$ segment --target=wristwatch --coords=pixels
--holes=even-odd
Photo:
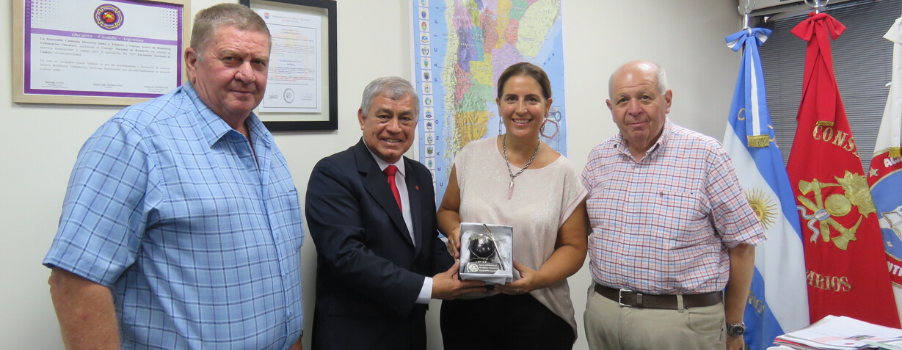
[[[742,323],[732,324],[729,323],[726,325],[727,329],[727,334],[732,337],[740,337],[745,333],[746,327],[743,321]]]

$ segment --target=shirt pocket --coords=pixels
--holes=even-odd
[[[693,191],[660,190],[649,195],[649,210],[645,213],[646,221],[660,227],[664,230],[677,233],[696,232],[710,225],[704,209],[704,203],[699,192]],[[674,234],[669,236],[673,239],[678,240],[690,238],[685,235]],[[682,245],[675,241],[677,246]]]

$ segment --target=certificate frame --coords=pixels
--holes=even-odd
[[[280,5],[279,10],[300,11],[306,8],[326,12],[320,15],[327,21],[326,39],[327,47],[325,51],[328,56],[326,60],[319,56],[318,62],[326,63],[327,74],[323,74],[322,85],[323,91],[328,91],[328,102],[323,104],[321,112],[317,113],[277,113],[282,117],[275,121],[268,117],[277,114],[257,111],[257,115],[264,123],[270,131],[333,131],[338,129],[337,114],[338,109],[337,92],[337,21],[336,2],[332,0],[240,0],[240,4],[244,5],[256,10],[254,5]],[[310,120],[312,116],[316,120]]]
[[[130,105],[143,102],[169,92],[164,91],[149,93],[123,93],[81,90],[59,90],[34,88],[29,91],[26,85],[32,73],[30,67],[35,67],[31,62],[31,53],[26,51],[26,42],[31,34],[26,32],[26,2],[31,0],[13,0],[13,61],[12,98],[14,103],[39,104],[105,105]],[[178,34],[177,39],[176,58],[177,62],[174,76],[176,80],[175,86],[179,86],[187,81],[187,75],[184,65],[184,50],[189,44],[191,15],[190,0],[113,0],[105,2],[97,2],[97,4],[125,4],[141,6],[159,6],[160,4],[176,6],[181,8],[181,12],[176,22]],[[63,3],[71,0],[51,0],[51,3]],[[158,30],[158,28],[143,29],[147,32]],[[87,60],[87,62],[96,63],[96,61]]]

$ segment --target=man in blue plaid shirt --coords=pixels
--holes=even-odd
[[[299,250],[304,240],[298,195],[285,160],[267,129],[252,111],[263,99],[272,39],[264,21],[249,8],[234,4],[222,4],[200,11],[195,18],[191,44],[184,56],[190,82],[159,98],[123,109],[95,132],[80,150],[68,187],[58,231],[43,264],[51,268],[51,294],[67,349],[300,349],[303,320]]]

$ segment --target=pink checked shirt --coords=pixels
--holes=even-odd
[[[661,137],[638,163],[634,160],[619,133],[602,142],[591,151],[582,179],[589,193],[587,203],[592,230],[589,240],[591,272],[595,281],[606,286],[633,290],[649,294],[692,294],[723,290],[729,278],[730,263],[727,249],[742,243],[756,245],[766,239],[764,231],[744,195],[729,157],[719,142],[712,138],[676,125],[667,120]]]

